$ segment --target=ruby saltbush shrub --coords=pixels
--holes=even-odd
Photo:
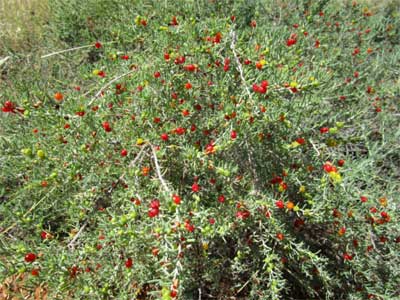
[[[55,1],[53,24],[65,46],[77,35],[76,41],[90,43],[86,48],[40,57],[35,77],[21,79],[20,90],[6,86],[1,93],[1,203],[0,214],[2,277],[24,276],[24,288],[33,292],[40,286],[46,290],[49,299],[393,299],[400,297],[399,241],[399,112],[399,6],[395,2],[374,9],[355,2],[317,1],[281,2],[248,1],[152,2],[122,5],[119,1],[75,1],[63,10],[56,10],[62,1]],[[68,59],[82,62],[71,69],[56,67]],[[13,292],[3,284],[3,291]]]

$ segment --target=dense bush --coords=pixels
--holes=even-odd
[[[41,284],[52,299],[394,299],[400,296],[398,209],[400,145],[399,110],[400,22],[396,2],[376,10],[351,2],[342,5],[329,1],[268,2],[264,1],[177,1],[173,3],[153,1],[130,4],[120,1],[73,1],[51,3],[54,15],[49,25],[63,44],[73,46],[88,43],[89,47],[39,58],[32,77],[19,78],[21,91],[8,86],[0,92],[2,107],[0,138],[1,159],[0,216],[2,273],[4,278],[24,274],[24,288],[33,291]]]

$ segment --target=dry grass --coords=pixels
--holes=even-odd
[[[332,2],[337,4],[338,5],[343,5],[347,3],[351,3],[355,2],[362,7],[368,8],[374,11],[385,8],[385,7],[397,5],[400,7],[400,1],[398,0],[331,0]]]
[[[46,288],[42,286],[38,286],[33,289],[28,289],[24,287],[25,277],[29,275],[22,274],[14,275],[6,279],[0,286],[0,300],[17,300],[22,299],[43,300],[47,300],[47,293]]]
[[[0,0],[0,57],[8,55],[11,52],[26,52],[36,45],[38,45],[43,35],[43,26],[47,21],[49,8],[47,0]]]

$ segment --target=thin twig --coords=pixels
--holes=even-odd
[[[142,155],[147,145],[145,145],[147,144],[143,145],[141,149],[137,155],[136,155],[135,159],[130,162],[128,167],[130,168],[134,167],[134,166],[139,159]]]
[[[55,190],[56,187],[53,187],[50,191],[43,196],[40,200],[33,204],[31,208],[23,215],[24,218],[36,208],[51,192]],[[18,224],[16,222],[9,227],[4,230],[5,231],[0,232],[0,233],[4,234],[11,230],[12,229]]]
[[[252,278],[251,278],[236,292],[236,296],[238,294],[251,282]]]
[[[89,106],[100,96],[102,92],[112,84],[122,78],[126,76],[131,74],[137,70],[135,68],[134,70],[130,70],[130,71],[118,76],[114,78],[102,87],[94,96],[89,102],[88,104]]]
[[[74,51],[88,48],[95,47],[95,44],[89,44],[91,45],[87,45],[75,47],[58,51],[54,52],[41,56],[42,59],[47,58],[52,56],[57,55],[68,52],[70,52]],[[101,44],[104,45],[116,43],[116,41],[112,41],[103,43]]]
[[[140,158],[141,158],[145,148],[146,148],[146,145],[144,145],[134,159],[129,163],[128,168],[132,168]],[[124,172],[118,179],[117,183],[121,182],[124,178],[126,174],[126,172]],[[112,188],[109,192],[109,195],[112,191]]]
[[[136,156],[134,160],[132,160],[128,166],[128,168],[132,168],[135,164],[142,156],[143,152],[146,147],[146,145],[144,145]],[[126,174],[126,172],[125,172],[121,174],[116,183],[117,184],[121,183],[123,180]],[[115,186],[111,186],[109,190],[108,189],[107,194],[111,194],[116,187],[116,184]]]
[[[150,145],[155,166],[157,175],[165,191],[169,194],[171,194],[171,192],[166,183],[161,173],[160,165],[159,164],[155,150],[153,145],[150,144]],[[179,275],[179,271],[183,268],[181,263],[180,260],[180,255],[182,251],[182,247],[181,243],[179,243],[178,248],[177,262],[176,263],[175,268],[173,271],[173,282],[176,282],[175,281]],[[175,220],[179,222],[179,209],[176,210]],[[178,234],[179,241],[181,241],[181,234],[179,231]]]
[[[181,253],[182,249],[181,244],[180,242],[178,246],[178,250],[177,261],[176,266],[173,272],[174,276],[173,275],[173,280],[174,282],[179,274],[179,269],[182,269],[182,266],[180,260],[179,262],[179,257]],[[179,235],[179,239],[181,236],[182,235]]]
[[[157,156],[153,145],[150,145],[151,147],[153,159],[155,164],[156,170],[157,175],[165,191],[169,194],[171,193],[170,190],[167,185],[163,177],[162,176],[159,163],[158,162]]]
[[[240,77],[247,93],[250,100],[252,98],[251,95],[250,91],[248,87],[245,79],[244,76],[243,68],[236,51],[236,42],[237,38],[233,26],[232,27],[230,33],[232,39],[231,46],[230,46],[235,58],[236,62],[237,70],[239,71]]]
[[[320,152],[312,141],[313,140],[309,140],[312,146],[316,152],[318,157],[319,155],[320,157]]]
[[[375,251],[377,251],[379,254],[380,252],[376,246],[374,239],[374,235],[370,229],[369,231],[369,235],[371,243]]]
[[[8,56],[2,59],[0,59],[0,66],[6,63],[7,61],[8,60],[12,57]]]
[[[249,145],[247,141],[246,142],[246,150],[248,161],[249,165],[250,163],[251,168],[250,168],[255,181],[256,185],[260,184],[260,182],[261,182],[259,178],[256,170],[256,166],[252,158],[252,153],[251,153]],[[256,188],[258,191],[257,185]]]
[[[71,249],[74,249],[75,243],[85,228],[88,224],[88,220],[85,221],[85,222],[74,237],[68,245],[67,247]]]
[[[72,48],[59,51],[54,52],[41,56],[41,59],[47,58],[52,56],[64,53],[73,51],[87,48],[94,47],[94,45],[92,44],[88,45],[82,46]]]

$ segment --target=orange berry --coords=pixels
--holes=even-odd
[[[288,201],[286,205],[286,207],[288,210],[292,210],[294,207],[294,203],[292,201]]]
[[[387,198],[385,197],[381,197],[379,200],[380,205],[384,207],[386,207],[388,203]]]
[[[58,101],[62,101],[64,97],[62,93],[58,92],[54,94],[54,99]]]
[[[149,175],[150,167],[145,166],[143,167],[142,168],[142,175],[144,176],[148,176]]]
[[[339,236],[343,236],[346,232],[346,228],[344,227],[343,227],[339,229],[338,234]]]

